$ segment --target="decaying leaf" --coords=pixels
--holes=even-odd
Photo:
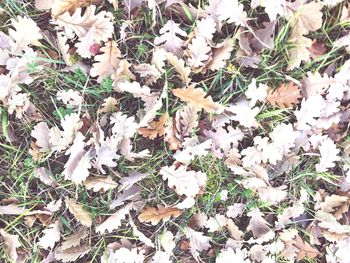
[[[148,207],[141,211],[141,212],[138,217],[141,223],[142,222],[149,222],[153,225],[157,225],[160,221],[166,222],[166,221],[170,220],[171,217],[177,217],[181,214],[181,210],[177,208],[169,207],[165,207],[161,205],[158,205],[158,208],[150,207]]]
[[[84,209],[83,207],[75,202],[74,199],[66,197],[68,198],[65,199],[66,205],[67,207],[73,216],[83,225],[89,227],[92,225],[92,214]]]

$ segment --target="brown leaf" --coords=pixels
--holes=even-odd
[[[92,4],[96,5],[100,5],[102,2],[102,0],[62,0],[56,1],[58,0],[54,1],[53,2],[51,8],[52,8],[51,12],[54,17],[56,17],[63,13],[69,11],[67,12],[73,13],[77,8],[82,7],[86,7]],[[39,9],[48,9],[48,4],[45,5],[41,2],[48,1],[46,2],[51,2],[53,1],[43,0],[36,0],[35,2],[36,8],[37,6],[42,7]]]
[[[84,210],[82,206],[76,203],[75,203],[74,199],[70,198],[66,198],[65,200],[66,202],[66,206],[67,206],[69,210],[80,223],[85,226],[90,227],[92,224],[92,217],[91,213]]]
[[[270,92],[267,97],[267,101],[273,106],[277,105],[282,108],[286,108],[293,107],[293,105],[297,104],[299,99],[301,98],[300,91],[297,85],[296,85],[292,82],[287,83],[289,84],[282,84],[274,91],[270,91]]]
[[[111,176],[106,176],[108,177],[102,176],[93,176],[95,177],[90,177],[85,181],[83,183],[87,189],[92,190],[95,192],[99,192],[100,191],[105,192],[111,189],[113,189],[117,187],[118,185],[112,178]]]
[[[86,245],[81,245],[83,246],[76,247],[72,247],[68,249],[65,250],[59,249],[54,257],[58,260],[62,260],[62,262],[76,262],[76,260],[80,258],[86,254],[90,251],[90,246]]]
[[[159,137],[164,135],[165,133],[165,125],[167,122],[169,118],[169,116],[167,112],[160,117],[158,121],[152,121],[149,125],[148,127],[143,127],[138,129],[139,134],[143,135],[142,136],[147,138],[147,137],[152,140],[159,136]]]
[[[220,110],[221,106],[221,105],[217,103],[212,100],[211,96],[209,96],[205,98],[206,94],[202,88],[194,88],[194,85],[189,86],[191,87],[180,89],[182,88],[173,89],[172,91],[174,95],[184,101],[189,103],[191,105],[199,112],[202,108],[203,109],[208,112],[216,112]]]
[[[320,40],[313,40],[310,50],[311,56],[314,58],[316,58],[325,54],[327,51],[326,43],[324,41]]]
[[[152,225],[156,225],[161,221],[163,220],[165,222],[169,220],[172,216],[177,217],[181,214],[181,210],[177,208],[169,207],[165,207],[159,204],[158,209],[157,209],[153,207],[148,207],[143,210],[138,217],[138,219],[142,222],[151,222]]]
[[[303,241],[299,235],[297,235],[295,241],[294,246],[299,249],[297,253],[297,260],[301,260],[305,258],[306,257],[313,259],[311,258],[316,258],[320,252],[315,248],[313,247],[308,243]]]

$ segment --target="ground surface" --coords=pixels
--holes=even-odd
[[[83,0],[19,1],[5,0],[0,3],[0,231],[0,262],[251,262],[320,262],[349,263],[350,231],[350,138],[348,134],[350,114],[350,3],[340,0],[306,1],[301,0],[251,1],[221,0],[201,1]]]

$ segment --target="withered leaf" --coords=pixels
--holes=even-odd
[[[140,134],[144,137],[146,137],[152,140],[159,136],[159,137],[164,135],[165,131],[165,126],[169,118],[169,116],[167,112],[166,112],[157,120],[159,121],[152,121],[149,125],[148,127],[142,127],[138,129],[139,134]]]
[[[281,108],[287,108],[292,107],[296,104],[297,104],[300,98],[301,98],[300,91],[297,85],[292,82],[287,83],[289,84],[282,84],[274,91],[270,91],[267,97],[267,101],[273,106],[277,105]]]
[[[165,207],[161,205],[158,205],[158,208],[150,207],[145,208],[140,214],[137,218],[142,222],[149,222],[153,225],[157,225],[159,222],[163,220],[165,222],[169,220],[172,216],[176,218],[177,217],[181,214],[181,210],[177,208],[171,207]]]
[[[67,197],[65,200],[67,206],[69,210],[78,221],[83,225],[89,227],[92,225],[92,214],[84,209],[81,205],[77,204],[74,199],[70,198]]]

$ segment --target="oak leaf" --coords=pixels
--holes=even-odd
[[[97,7],[94,5],[89,5],[82,16],[82,9],[78,7],[72,15],[68,12],[59,15],[55,21],[59,27],[64,28],[65,34],[69,39],[74,38],[74,34],[79,38],[84,38],[92,29],[94,32],[92,38],[96,41],[106,41],[112,36],[113,30],[113,16],[111,13],[104,11],[100,11],[99,13],[95,14]]]
[[[177,55],[180,53],[184,42],[178,35],[183,37],[187,37],[187,33],[180,28],[179,25],[172,20],[170,20],[160,29],[159,33],[162,35],[158,37],[156,37],[154,41],[155,45],[160,45],[167,51]]]
[[[138,217],[141,223],[142,222],[149,222],[153,225],[156,225],[161,221],[165,222],[170,220],[171,217],[177,217],[181,214],[181,210],[177,208],[171,207],[165,207],[161,205],[158,205],[158,208],[150,207],[148,207],[141,211],[141,212]]]
[[[122,222],[133,208],[133,203],[129,203],[114,213],[105,221],[101,224],[96,227],[96,232],[98,232],[101,234],[103,234],[106,230],[107,232],[111,232],[115,229],[117,229],[121,226]]]
[[[199,252],[209,249],[211,247],[210,243],[211,239],[210,237],[206,236],[201,232],[196,231],[191,228],[187,227],[183,230],[186,236],[190,241],[190,252],[197,262],[201,262],[199,260]]]
[[[180,79],[181,79],[187,86],[191,79],[189,77],[191,70],[190,68],[185,66],[185,61],[182,59],[177,58],[176,56],[170,53],[166,53],[166,57],[169,62],[179,74]]]
[[[225,65],[227,60],[231,57],[231,55],[233,48],[233,43],[231,39],[226,39],[221,43],[217,44],[212,50],[212,56],[210,61],[207,66],[210,70],[214,71],[222,69]]]
[[[17,16],[17,20],[13,19],[11,19],[12,25],[15,29],[9,29],[9,36],[13,37],[14,43],[12,46],[12,52],[14,53],[18,53],[28,48],[29,45],[36,44],[38,43],[38,40],[42,38],[42,34],[40,33],[40,29],[34,21],[30,18],[25,17]]]
[[[5,247],[5,251],[9,258],[13,260],[15,262],[17,262],[18,257],[17,250],[21,245],[20,240],[19,242],[19,237],[18,235],[14,235],[7,233],[4,229],[0,229],[0,235],[3,237],[4,241],[3,243]]]
[[[90,73],[92,77],[96,77],[98,76],[97,80],[100,84],[101,83],[103,79],[110,76],[117,70],[119,63],[121,55],[121,52],[118,47],[116,42],[114,41],[109,41],[101,49],[102,54],[95,56],[95,61],[98,61],[93,64],[93,65],[90,71]]]
[[[206,40],[203,36],[198,36],[194,38],[193,38],[191,42],[188,46],[188,50],[187,50],[186,54],[190,55],[189,56],[187,60],[188,64],[193,68],[199,68],[205,65],[210,58],[211,52],[211,48],[208,44]]]
[[[200,192],[201,188],[205,186],[206,182],[206,174],[201,172],[190,171],[186,171],[186,167],[181,165],[178,169],[173,165],[171,166],[166,166],[160,169],[160,173],[163,177],[163,180],[168,180],[168,185],[175,188],[175,192],[180,195],[184,195],[188,197],[194,197]]]
[[[77,246],[69,248],[64,250],[59,248],[55,254],[55,258],[58,260],[62,260],[62,262],[77,262],[77,260],[87,254],[90,250],[91,249],[90,246],[86,245],[81,245],[83,246]]]
[[[301,98],[300,91],[298,86],[292,82],[287,83],[289,84],[282,84],[274,91],[270,91],[268,95],[267,96],[267,100],[272,106],[276,106],[277,105],[281,108],[287,108],[292,107],[296,104],[297,104],[300,98]]]
[[[31,136],[36,139],[35,145],[36,144],[41,149],[38,149],[42,152],[46,152],[50,150],[51,146],[50,142],[49,141],[49,128],[46,122],[41,122],[34,126],[34,127],[31,133]]]
[[[165,126],[168,120],[169,116],[167,112],[166,112],[157,120],[159,121],[152,121],[149,125],[148,127],[142,127],[138,129],[139,134],[140,134],[144,137],[148,138],[152,140],[159,136],[159,137],[164,135],[165,133]]]
[[[49,225],[47,229],[43,230],[43,235],[40,239],[38,244],[43,248],[45,249],[49,249],[54,247],[56,242],[58,242],[59,241],[61,236],[59,226],[59,221],[57,221],[50,225]]]
[[[104,192],[116,188],[118,185],[112,178],[111,176],[103,177],[105,176],[97,176],[93,177],[90,177],[86,180],[83,183],[87,189],[92,190],[95,192],[98,192],[102,190]]]
[[[102,1],[100,0],[53,0],[53,2],[51,6],[50,5],[52,15],[53,15],[55,19],[56,17],[66,12],[72,13],[78,8],[86,7],[92,4],[94,5],[98,5],[102,3]],[[36,0],[36,6],[38,1],[43,2],[43,0]],[[50,1],[44,0],[45,1],[49,2]]]
[[[65,199],[66,205],[71,214],[83,225],[89,227],[92,225],[92,214],[84,209],[83,207],[75,202],[74,199],[66,197],[68,198]]]
[[[88,236],[88,232],[86,228],[85,227],[81,227],[74,233],[68,236],[64,237],[64,240],[61,245],[60,249],[64,250],[68,249],[72,247],[75,247],[79,245],[81,240]]]
[[[204,97],[207,95],[203,89],[201,88],[194,88],[194,85],[189,86],[191,87],[180,89],[181,88],[173,89],[172,91],[175,96],[188,103],[192,106],[198,111],[202,110],[203,109],[208,112],[212,113],[219,112],[222,108],[220,104],[213,101],[211,97],[212,96]]]

